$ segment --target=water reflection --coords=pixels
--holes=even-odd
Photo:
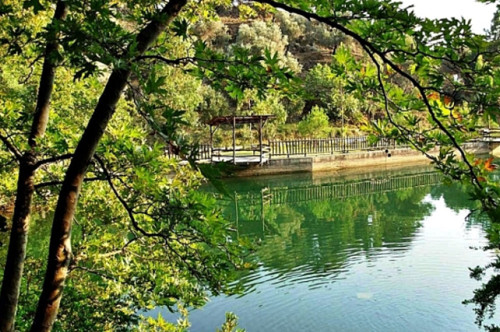
[[[224,204],[224,214],[236,222],[239,236],[251,236],[263,239],[257,253],[261,268],[272,271],[277,277],[276,283],[286,279],[288,285],[295,282],[308,282],[308,287],[313,288],[335,279],[352,264],[361,257],[370,258],[391,253],[402,253],[410,247],[415,233],[421,225],[421,221],[433,211],[433,205],[424,201],[424,197],[429,193],[430,185],[440,183],[441,176],[427,167],[418,171],[376,174],[368,178],[351,178],[345,179],[319,178],[307,180],[308,175],[302,175],[293,182],[288,179],[276,179],[271,183],[261,179],[261,187],[252,179],[241,180],[237,183],[227,182],[228,191],[234,193],[233,197],[221,199]],[[249,278],[242,276],[240,282],[250,291],[260,280],[251,273]]]
[[[484,218],[474,216],[466,222],[465,218],[475,206],[459,186],[446,186],[441,184],[441,177],[430,168],[412,168],[408,169],[337,176],[321,176],[301,175],[227,180],[224,184],[231,196],[219,197],[224,214],[234,222],[239,235],[260,239],[260,244],[255,254],[260,266],[256,270],[242,273],[238,282],[245,290],[242,296],[214,297],[205,308],[191,312],[192,331],[210,331],[221,325],[225,311],[234,311],[240,318],[240,325],[250,331],[400,331],[404,329],[413,331],[476,330],[472,309],[461,304],[462,300],[469,297],[478,284],[468,277],[468,267],[484,264],[490,260],[492,253],[472,250],[471,246],[485,245],[483,226]]]

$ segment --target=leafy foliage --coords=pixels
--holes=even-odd
[[[323,109],[315,106],[307,117],[298,124],[298,130],[303,136],[310,137],[314,135],[314,137],[324,137],[328,136],[331,131],[329,127],[328,117]]]

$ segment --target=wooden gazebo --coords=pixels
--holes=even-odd
[[[265,153],[263,144],[262,129],[267,120],[276,117],[273,115],[251,115],[249,116],[221,116],[213,118],[207,122],[210,128],[210,148],[212,161],[231,161],[235,164],[249,164],[256,163],[263,164],[267,159]],[[250,150],[242,148],[237,151],[243,151],[252,152],[252,155],[236,155],[237,148],[236,145],[236,126],[246,124],[255,125],[258,132],[259,140],[258,149],[254,149],[251,144]],[[213,136],[217,130],[221,125],[230,125],[232,129],[232,150],[228,149],[214,148],[213,140]],[[219,153],[223,151],[232,151],[232,156],[223,156]],[[214,160],[214,151],[218,152],[218,156],[217,160]],[[259,157],[255,156],[255,151],[259,151]]]

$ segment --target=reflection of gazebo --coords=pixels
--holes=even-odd
[[[265,155],[265,150],[262,141],[262,128],[267,120],[276,116],[272,115],[252,115],[250,116],[222,116],[216,117],[207,122],[210,127],[210,145],[212,161],[231,161],[235,164],[246,164],[257,163],[262,164],[267,161],[267,157]],[[250,145],[250,148],[238,147],[236,145],[236,125],[241,125],[244,124],[256,125],[259,137],[259,145],[257,146]],[[228,148],[214,148],[213,140],[213,136],[216,131],[221,125],[230,125],[232,128],[232,149]],[[232,155],[222,154],[223,151],[232,152]],[[256,152],[260,152],[258,156],[255,155]],[[245,152],[251,152],[251,154],[245,154]]]

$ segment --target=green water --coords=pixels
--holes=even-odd
[[[240,236],[246,236],[260,240],[256,255],[259,265],[256,270],[242,274],[239,281],[245,290],[243,295],[214,297],[204,308],[191,311],[192,331],[213,331],[222,323],[225,312],[232,311],[239,317],[240,326],[249,332],[264,331],[476,331],[473,309],[461,304],[479,284],[469,278],[468,268],[489,262],[494,253],[471,249],[486,244],[484,228],[487,221],[476,218],[466,219],[473,204],[458,186],[446,186],[440,183],[440,177],[427,168],[406,169],[337,176],[333,175],[313,176],[309,174],[226,180],[225,186],[234,199],[220,198],[224,214],[234,222]]]

